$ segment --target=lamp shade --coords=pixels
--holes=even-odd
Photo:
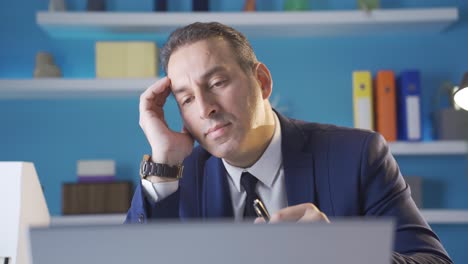
[[[0,192],[0,212],[2,212],[2,216],[0,220],[0,263],[23,264],[27,264],[32,263],[30,254],[29,227],[48,226],[50,222],[50,217],[48,209],[38,177],[33,163],[27,162],[0,162],[0,185],[2,189]]]
[[[463,109],[468,111],[468,72],[465,72],[461,83],[458,90],[454,93],[454,100],[457,105]]]

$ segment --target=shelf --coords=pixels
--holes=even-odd
[[[51,225],[57,226],[70,225],[91,225],[122,224],[125,220],[126,214],[111,214],[109,215],[84,215],[62,216],[55,216],[51,218]],[[425,209],[420,211],[428,223],[433,224],[468,224],[468,210],[429,209]]]
[[[168,33],[179,27],[195,22],[204,22],[217,21],[231,26],[251,37],[280,36],[331,36],[377,34],[410,33],[428,33],[441,32],[458,20],[458,8],[447,8],[405,9],[385,9],[366,12],[359,10],[335,11],[278,12],[147,12],[37,12],[36,17],[36,23],[53,37],[80,38],[102,36],[109,34],[115,37],[127,34],[134,34],[155,36]]]
[[[20,99],[43,98],[57,98],[69,97],[73,98],[80,97],[118,97],[139,96],[143,91],[157,80],[157,78],[131,79],[73,79],[51,78],[40,78],[36,79],[6,79],[0,80],[0,99]]]
[[[454,140],[452,141],[443,141],[421,142],[394,142],[388,144],[393,155],[464,155],[468,154],[468,141],[458,140]]]
[[[123,214],[97,214],[95,215],[77,215],[55,216],[51,217],[51,225],[55,226],[72,225],[102,225],[123,224],[127,215]]]
[[[426,220],[431,224],[468,224],[468,210],[459,210],[437,209],[423,209],[425,210],[421,210],[421,212]]]

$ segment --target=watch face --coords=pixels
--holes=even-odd
[[[140,165],[140,175],[144,180],[149,174],[149,168],[150,162],[146,160],[143,160]]]

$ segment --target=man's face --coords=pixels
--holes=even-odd
[[[221,39],[212,39],[200,41],[181,47],[171,55],[168,65],[168,76],[171,81],[171,87],[179,107],[185,127],[204,148],[215,156],[228,159],[236,159],[253,149],[261,127],[265,118],[265,97],[255,74],[255,70],[244,72],[241,68],[228,43]]]

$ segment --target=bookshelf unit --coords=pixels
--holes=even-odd
[[[357,10],[345,11],[273,12],[244,13],[240,12],[176,13],[141,12],[137,13],[117,12],[36,12],[36,24],[52,38],[64,38],[68,39],[104,37],[114,39],[125,38],[129,36],[144,37],[164,36],[177,27],[196,21],[218,21],[232,26],[244,32],[249,38],[262,37],[315,37],[324,36],[333,37],[361,35],[396,34],[438,34],[448,29],[459,20],[459,12],[457,8],[450,7],[446,8],[400,9],[377,10],[369,13]],[[0,79],[0,99],[48,98],[138,96],[143,90],[158,79],[152,79]],[[442,141],[440,142],[420,142],[416,143],[396,142],[388,144],[393,155],[468,155],[468,141]],[[121,224],[125,218],[124,213],[115,215],[94,215],[56,216],[52,217],[52,225],[81,224]],[[430,224],[468,224],[468,210],[426,209],[421,212]]]

